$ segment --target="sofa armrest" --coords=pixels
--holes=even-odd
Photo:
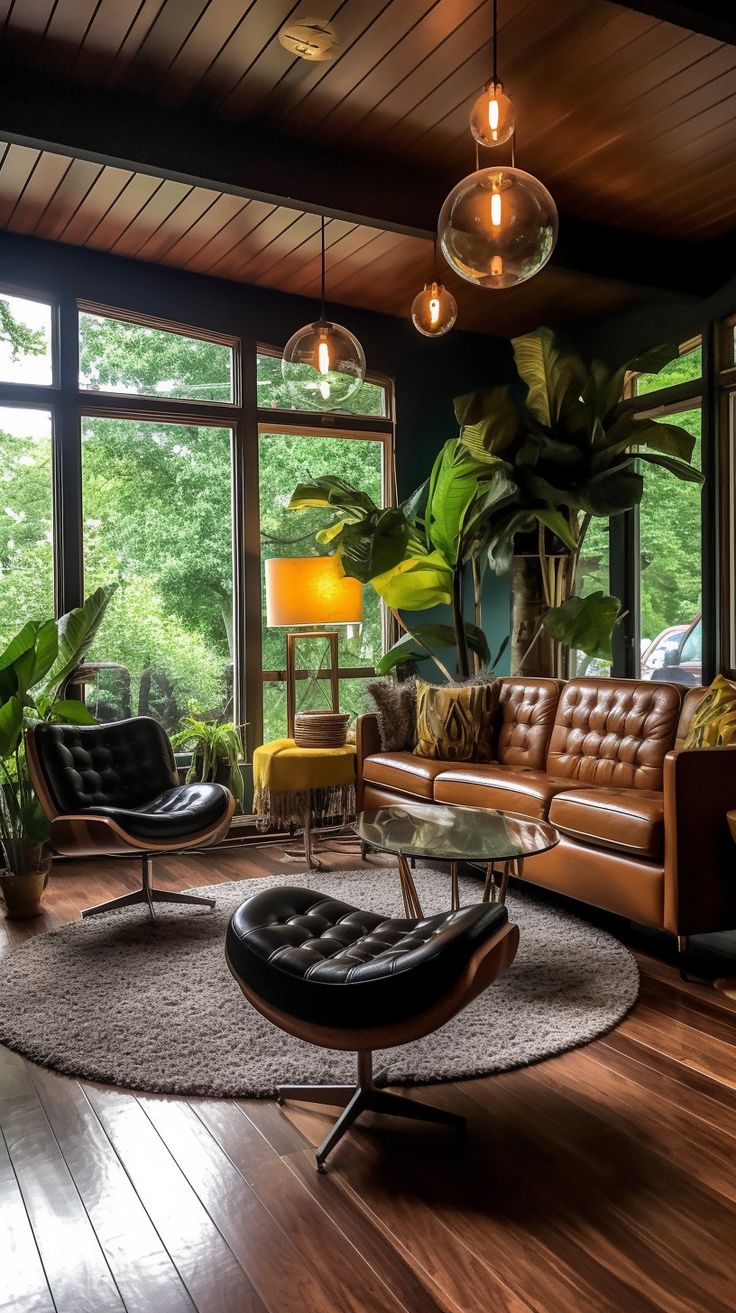
[[[356,726],[356,802],[358,811],[363,809],[363,773],[362,768],[364,760],[369,756],[381,751],[381,744],[378,725],[378,716],[373,713],[367,713],[357,717]]]
[[[736,847],[730,835],[725,813],[736,805],[736,748],[706,748],[673,751],[667,754],[664,764],[665,864],[665,894],[664,927],[676,934],[706,933],[736,928]]]

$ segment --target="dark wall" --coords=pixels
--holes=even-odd
[[[736,279],[732,279],[713,295],[703,299],[686,296],[671,296],[654,298],[637,308],[583,327],[577,335],[581,347],[589,358],[596,356],[617,363],[630,359],[643,350],[665,343],[680,343],[704,331],[709,323],[727,317],[736,311]]]

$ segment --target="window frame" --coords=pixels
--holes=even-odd
[[[133,421],[209,425],[230,430],[232,455],[233,681],[233,718],[237,724],[249,723],[248,754],[262,739],[261,580],[258,457],[260,425],[274,431],[300,430],[331,436],[380,439],[383,444],[383,475],[387,505],[395,502],[395,437],[393,380],[371,372],[366,379],[385,389],[387,415],[369,417],[339,412],[302,412],[257,406],[257,354],[282,354],[245,333],[239,335],[81,296],[70,290],[48,291],[41,287],[1,282],[0,293],[51,306],[52,384],[0,383],[0,406],[42,410],[51,414],[53,466],[52,495],[55,615],[59,616],[84,601],[83,562],[82,425],[84,417],[128,419]],[[83,389],[79,376],[79,313],[90,313],[232,347],[233,353],[233,399],[229,402],[198,401],[193,399]]]

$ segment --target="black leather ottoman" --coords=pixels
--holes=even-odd
[[[437,1029],[475,998],[514,960],[518,945],[518,927],[509,923],[505,905],[479,904],[421,919],[394,919],[357,908],[313,890],[280,886],[252,896],[233,915],[227,931],[226,954],[229,967],[247,999],[265,1016],[284,1031],[324,1047],[358,1052],[357,1085],[278,1087],[278,1102],[288,1098],[344,1106],[344,1111],[316,1152],[317,1166],[322,1171],[328,1154],[363,1109],[462,1125],[462,1119],[440,1109],[386,1092],[372,1070],[372,1051],[411,1042]]]

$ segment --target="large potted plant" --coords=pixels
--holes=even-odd
[[[2,854],[0,885],[10,917],[32,916],[38,912],[49,871],[48,824],[32,788],[26,764],[23,738],[25,727],[35,722],[91,724],[96,720],[81,701],[63,696],[67,686],[93,640],[115,587],[98,588],[82,605],[57,620],[27,622],[0,655],[0,847]]]
[[[241,813],[244,805],[244,791],[241,764],[245,757],[244,747],[238,730],[232,722],[210,722],[189,713],[184,719],[181,730],[172,737],[172,745],[175,751],[187,751],[193,755],[186,776],[186,782],[209,781],[221,783],[231,790]]]

